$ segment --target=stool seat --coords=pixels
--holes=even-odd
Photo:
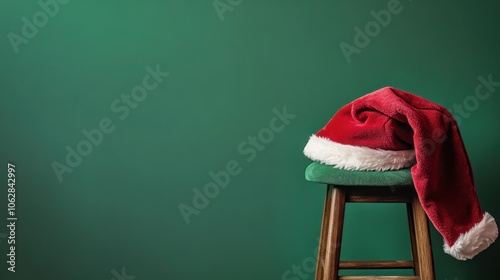
[[[322,164],[318,162],[312,162],[307,168],[305,172],[305,179],[311,182],[344,186],[405,186],[413,184],[410,169],[406,169],[386,171],[355,171],[336,168],[330,165]]]

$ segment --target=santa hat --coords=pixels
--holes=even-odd
[[[313,160],[342,169],[374,171],[393,170],[411,167],[411,174],[418,197],[429,219],[444,238],[444,251],[460,260],[471,259],[494,242],[498,234],[498,229],[494,219],[489,213],[482,211],[475,190],[472,171],[468,157],[455,119],[445,108],[415,95],[390,87],[385,87],[355,100],[341,108],[326,125],[323,129],[311,136],[304,150],[304,154]]]

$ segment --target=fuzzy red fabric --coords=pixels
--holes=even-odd
[[[415,187],[421,203],[430,220],[443,237],[448,246],[452,247],[462,234],[466,234],[485,218],[477,197],[471,166],[456,121],[446,108],[413,94],[389,87],[385,87],[355,100],[341,108],[322,130],[316,133],[316,138],[329,143],[342,144],[340,149],[344,149],[344,145],[369,148],[378,151],[407,151],[413,149],[416,163],[410,168]],[[482,248],[474,249],[479,252],[495,240],[498,231],[492,217],[485,243],[470,245]],[[323,149],[319,149],[319,156],[308,156],[315,160],[321,160],[327,152]],[[310,155],[315,147],[308,143],[304,151],[305,155]],[[465,258],[459,251],[455,257],[462,259],[471,258],[471,254],[465,253]],[[477,236],[476,230],[472,238],[480,239],[485,236]],[[454,247],[463,247],[461,243]],[[335,160],[330,164],[338,164]],[[364,169],[362,167],[350,169]]]

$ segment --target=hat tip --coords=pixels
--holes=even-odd
[[[485,212],[482,220],[472,227],[468,232],[462,233],[452,246],[450,246],[445,242],[443,248],[445,253],[449,254],[459,260],[466,260],[471,259],[491,245],[495,241],[498,236],[498,228],[494,218],[487,212]]]

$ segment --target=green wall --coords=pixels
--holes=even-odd
[[[212,1],[129,1],[64,0],[48,6],[49,16],[36,1],[0,1],[0,173],[2,194],[0,200],[0,279],[114,279],[118,280],[173,279],[278,279],[287,280],[314,279],[309,267],[317,245],[325,187],[304,181],[304,169],[310,162],[301,152],[310,135],[320,129],[341,106],[387,84],[406,90],[446,106],[461,120],[461,131],[468,150],[482,207],[496,217],[500,217],[497,165],[499,155],[500,86],[482,101],[474,97],[479,75],[500,82],[499,5],[494,1],[361,1],[271,1],[221,0],[215,9]],[[410,258],[404,207],[400,205],[351,205],[347,208],[343,258],[383,259]],[[469,262],[458,261],[442,252],[442,239],[432,227],[432,238],[437,279],[492,279],[487,276],[496,273],[500,251],[498,242]],[[16,164],[16,273],[7,272],[7,163]],[[374,18],[370,11],[392,10],[390,22],[370,27],[373,37],[355,40],[355,26],[364,29]],[[195,198],[206,185],[212,198]],[[454,105],[466,102],[465,112],[454,111]],[[351,55],[345,56],[340,45],[350,44]],[[223,188],[214,188],[214,176],[222,180]],[[190,214],[187,225],[178,207]],[[87,141],[83,131],[93,137],[94,144]],[[88,154],[78,159],[72,151]],[[297,266],[302,272],[294,275],[292,267]],[[132,91],[138,101],[128,99]],[[252,138],[261,135],[263,141]]]

